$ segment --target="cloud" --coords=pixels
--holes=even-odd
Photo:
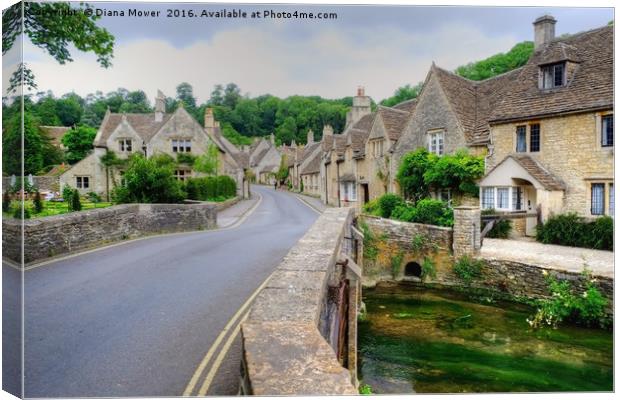
[[[323,27],[303,36],[287,35],[286,28],[278,25],[254,25],[219,31],[207,39],[192,42],[189,46],[178,48],[163,39],[143,39],[119,43],[116,47],[112,67],[108,69],[101,68],[93,55],[73,50],[74,62],[61,65],[30,43],[26,44],[24,54],[35,75],[40,90],[50,90],[59,95],[73,90],[82,95],[100,90],[106,92],[121,87],[131,90],[142,89],[152,98],[158,88],[173,97],[177,83],[186,81],[193,85],[196,96],[202,101],[207,100],[215,84],[234,82],[253,96],[268,93],[280,96],[296,94],[334,98],[352,95],[358,85],[366,85],[366,93],[378,101],[391,95],[398,86],[423,80],[432,61],[447,69],[509,49],[517,42],[517,38],[509,34],[488,36],[475,27],[464,23],[438,26],[433,30],[422,33],[413,33],[397,27],[378,29]]]

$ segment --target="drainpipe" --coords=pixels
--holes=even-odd
[[[341,199],[340,192],[340,181],[339,166],[340,162],[338,161],[336,161],[337,173],[337,193],[338,203],[338,207],[341,207],[341,202],[340,197]]]

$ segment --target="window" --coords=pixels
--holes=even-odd
[[[374,158],[378,158],[383,156],[383,140],[376,140],[372,142],[372,153]]]
[[[79,189],[88,189],[89,187],[89,177],[85,176],[76,176],[76,187]]]
[[[492,187],[486,187],[482,189],[482,208],[485,209],[491,209],[495,207],[494,202],[495,204],[494,197],[494,188]]]
[[[509,188],[507,187],[500,187],[502,188],[497,188],[497,208],[500,209],[508,209],[509,207]]]
[[[177,152],[191,152],[191,140],[179,140],[173,139],[172,142],[172,151],[176,153]]]
[[[530,125],[530,152],[539,152],[540,150],[540,124],[534,124]]]
[[[520,187],[512,187],[512,209],[516,211],[519,211],[523,209],[523,189]]]
[[[357,200],[357,196],[356,183],[354,182],[341,182],[340,187],[340,196],[341,200],[348,201],[355,201]]]
[[[451,203],[451,193],[450,189],[441,189],[443,190],[438,190],[436,194],[436,198],[448,204],[449,206]]]
[[[429,143],[428,148],[429,152],[434,153],[438,155],[440,155],[444,154],[444,133],[442,132],[438,132],[440,133],[435,133],[429,134]]]
[[[614,215],[615,203],[614,186],[612,182],[610,185],[609,183],[609,215],[613,217]]]
[[[183,181],[190,177],[191,172],[187,170],[176,170],[175,173],[175,178],[178,180]]]
[[[542,77],[542,89],[549,89],[557,87],[565,86],[565,63],[559,63],[541,67]]]
[[[613,115],[604,115],[601,120],[602,124],[601,125],[602,130],[601,133],[601,145],[604,147],[609,147],[613,146]]]
[[[516,152],[525,152],[527,151],[526,144],[526,126],[522,125],[523,126],[517,126],[516,137]]]
[[[122,152],[131,152],[132,150],[132,140],[130,139],[121,139],[117,142],[119,142],[119,151]]]
[[[605,183],[593,183],[591,186],[591,215],[604,215],[605,207],[604,201]]]

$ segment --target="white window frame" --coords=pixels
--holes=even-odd
[[[480,206],[481,210],[490,209],[494,209],[499,211],[508,212],[523,211],[525,208],[525,191],[523,187],[519,186],[486,186],[480,188]],[[499,207],[499,189],[507,189],[507,207]],[[521,191],[521,208],[517,209],[513,208],[515,193],[519,187]],[[484,204],[485,196],[485,191],[492,190],[493,196],[492,207],[488,207],[488,206]]]
[[[133,146],[132,139],[123,138],[118,140],[119,146],[119,151],[125,153],[134,151],[132,150]]]
[[[81,189],[89,189],[90,187],[90,181],[89,176],[75,176],[76,180],[76,188]]]
[[[437,155],[443,155],[445,152],[445,137],[443,129],[442,131],[432,131],[428,133],[428,151]]]
[[[350,202],[357,201],[357,191],[356,182],[340,182],[340,200]]]

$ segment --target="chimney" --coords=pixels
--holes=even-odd
[[[537,49],[541,46],[546,44],[553,40],[555,36],[555,25],[557,21],[551,15],[545,15],[538,18],[533,22],[534,28],[534,35],[535,49]]]
[[[290,146],[292,148],[296,147],[296,144],[295,139],[292,139]]]
[[[323,130],[323,137],[328,136],[332,136],[333,134],[333,129],[331,125],[324,125]]]
[[[312,130],[310,128],[307,133],[307,144],[309,145],[314,143],[314,134]]]
[[[365,96],[365,90],[363,86],[358,86],[357,91],[357,96]]]
[[[215,126],[215,122],[212,107],[211,109],[210,107],[205,109],[204,120],[204,127],[207,128],[212,128]]]
[[[275,145],[275,137],[273,133],[271,133],[270,136],[270,140],[271,144]]]
[[[157,92],[157,96],[155,99],[155,121],[160,122],[163,120],[163,116],[165,112],[165,97],[163,93],[159,90]]]

